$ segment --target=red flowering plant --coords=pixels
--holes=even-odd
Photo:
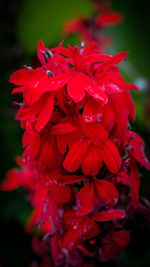
[[[1,186],[1,190],[11,190],[21,186],[25,187],[28,193],[28,198],[33,207],[33,212],[26,226],[26,230],[30,232],[36,229],[33,245],[34,250],[41,258],[40,266],[97,266],[98,262],[115,259],[123,248],[129,244],[129,233],[124,228],[128,217],[135,212],[146,214],[148,210],[139,197],[140,178],[139,167],[143,166],[150,171],[150,165],[144,153],[144,142],[137,134],[130,130],[129,120],[135,120],[135,106],[128,91],[138,89],[135,85],[126,83],[119,72],[118,63],[126,58],[127,52],[119,53],[113,56],[102,54],[97,45],[92,41],[88,47],[80,46],[64,48],[61,43],[58,47],[51,49],[46,48],[41,40],[38,45],[38,56],[41,66],[35,69],[25,66],[25,68],[15,72],[10,78],[10,82],[20,87],[13,89],[13,93],[23,93],[23,103],[18,103],[20,106],[16,119],[21,121],[21,126],[24,130],[23,141],[24,155],[20,158],[16,158],[20,168],[8,171],[7,178]]]
[[[102,49],[111,43],[111,38],[107,36],[103,33],[103,30],[108,27],[113,26],[122,22],[123,20],[123,15],[118,12],[112,10],[110,3],[106,1],[102,1],[94,0],[91,3],[93,7],[93,15],[86,16],[82,17],[76,17],[72,19],[72,20],[65,23],[64,28],[64,35],[69,36],[76,33],[79,34],[80,38],[84,40],[88,45],[91,41],[95,41],[101,48]]]

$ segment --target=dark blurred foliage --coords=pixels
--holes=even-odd
[[[62,32],[64,22],[74,17],[93,13],[90,1],[86,0],[41,0],[9,0],[11,1],[1,0],[0,5],[0,33],[1,37],[0,48],[0,107],[0,127],[1,157],[0,180],[2,181],[8,169],[15,166],[13,159],[15,155],[22,153],[21,140],[22,133],[18,122],[14,120],[17,108],[12,106],[12,101],[17,98],[11,97],[11,91],[12,87],[8,81],[10,74],[25,64],[29,65],[34,63],[38,39],[42,39],[48,47],[57,45],[63,37]],[[107,48],[108,52],[114,53],[124,51],[129,51],[128,61],[121,65],[121,72],[127,81],[134,82],[142,88],[140,93],[134,92],[133,97],[137,107],[136,120],[132,127],[145,140],[147,153],[150,159],[150,71],[150,57],[149,53],[150,41],[150,7],[148,1],[134,0],[128,0],[124,1],[116,0],[112,0],[112,6],[113,10],[121,12],[126,17],[122,24],[107,29],[107,34],[112,36],[113,42],[111,47]],[[4,267],[27,267],[30,262],[35,259],[31,246],[31,237],[25,234],[23,227],[30,213],[30,207],[26,200],[25,192],[21,190],[7,193],[3,192],[0,193],[0,216],[1,220],[0,225],[0,263]],[[131,242],[129,246],[122,254],[117,263],[101,264],[101,266],[130,266],[135,267],[145,266],[150,266],[150,228],[143,218],[138,216],[127,223],[131,233]],[[150,184],[149,173],[142,169],[141,190],[141,194],[150,199]],[[79,36],[73,36],[66,39],[65,44],[68,42],[72,44],[79,41]]]

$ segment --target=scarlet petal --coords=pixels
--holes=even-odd
[[[112,259],[113,260],[117,258],[120,254],[120,248],[115,242],[111,241],[107,244],[107,246],[106,244],[102,250],[103,252],[104,258],[108,259]]]
[[[127,83],[126,86],[128,90],[140,91],[138,87],[136,85],[129,83]]]
[[[90,175],[94,176],[98,174],[99,171],[102,166],[103,159],[102,150],[100,147],[96,146],[95,146],[91,144],[87,153],[84,158],[81,166],[82,168],[83,173],[86,175]]]
[[[114,185],[110,182],[100,179],[96,179],[95,182],[95,186],[98,198],[102,201],[101,202],[105,205],[109,207],[114,207],[116,204],[119,198],[119,195],[117,190]]]
[[[96,145],[101,145],[105,144],[106,140],[107,142],[108,136],[108,135],[103,126],[98,122],[90,123],[85,123],[81,118],[80,122],[82,129],[89,140],[91,140],[92,143]]]
[[[96,21],[96,25],[100,27],[105,27],[107,26],[116,24],[122,22],[123,18],[123,15],[117,12],[109,11],[104,11],[97,17]]]
[[[49,187],[50,196],[56,201],[56,203],[60,204],[67,203],[69,201],[71,194],[70,187],[66,185],[62,186],[64,185],[61,185],[54,181],[54,182],[52,181]]]
[[[32,122],[32,120],[27,120],[26,123],[26,130],[30,135],[34,136],[38,136],[38,134],[35,130],[33,126],[34,121],[35,123],[36,118],[34,118]]]
[[[45,46],[43,42],[42,41],[41,39],[38,43],[37,55],[39,60],[40,60],[41,64],[45,63],[44,62],[44,59],[42,54],[41,53],[42,50],[44,53],[45,49]]]
[[[113,232],[113,237],[115,241],[121,248],[125,248],[129,243],[130,238],[129,233],[125,230],[120,230],[122,231]]]
[[[136,206],[139,204],[139,195],[140,179],[140,175],[138,170],[137,165],[135,161],[135,160],[130,161],[132,162],[131,165],[131,197],[133,205]]]
[[[13,89],[12,94],[19,93],[21,93],[25,91],[26,87],[24,86],[20,86],[22,87],[15,88]]]
[[[104,67],[105,66],[109,67],[113,66],[117,64],[121,61],[127,56],[128,52],[121,52],[123,53],[119,53],[113,56],[109,59],[105,61],[102,65]]]
[[[69,123],[59,123],[52,127],[51,132],[52,135],[61,135],[70,133],[76,130],[76,127],[73,125]]]
[[[24,85],[30,82],[40,78],[41,74],[41,68],[34,70],[30,70],[22,69],[17,71],[12,74],[9,80],[9,82],[14,84],[17,85]]]
[[[0,186],[0,190],[4,191],[8,191],[13,190],[19,187],[20,186],[21,186],[20,176],[21,174],[19,170],[17,169],[10,169],[6,174],[6,180],[4,180]]]
[[[126,109],[124,104],[127,104],[128,106],[128,102],[127,99],[125,103],[123,103],[121,98],[121,94],[117,94],[112,97],[112,103],[114,111],[116,118],[117,123],[118,135],[122,135],[123,133],[127,128],[129,123],[128,118],[128,113],[127,109]]]
[[[83,63],[89,64],[94,63],[95,63],[107,60],[112,57],[108,56],[110,55],[97,54],[99,53],[95,54],[97,53],[93,54],[91,54],[87,56]]]
[[[76,196],[77,202],[76,204],[77,208],[77,214],[81,216],[81,215],[85,215],[91,212],[92,212],[92,211],[94,207],[94,192],[93,183],[87,183],[79,192]]]
[[[69,45],[68,44],[68,49],[70,52],[70,53],[75,65],[79,67],[80,65],[81,63],[82,65],[83,59],[83,58],[79,52],[76,48],[77,47],[73,48]]]
[[[64,135],[58,135],[57,137],[56,135],[57,141],[57,146],[60,153],[63,154],[66,152],[67,148],[66,136]]]
[[[130,118],[133,122],[135,119],[135,109],[136,107],[129,92],[127,91],[126,90],[127,99],[128,97],[129,109],[129,120]]]
[[[68,83],[67,87],[67,91],[68,93],[76,103],[80,101],[84,98],[85,94],[85,83],[82,77],[80,72],[78,73],[73,74]]]
[[[37,114],[38,114],[42,107],[43,101],[39,100],[41,101],[39,101],[35,103],[31,106],[25,105],[26,106],[21,106],[17,114],[16,119],[19,120],[24,120],[32,118],[32,120],[34,116],[34,119]]]
[[[104,91],[100,89],[100,87],[87,76],[85,74],[81,73],[80,76],[82,76],[83,84],[84,84],[84,88],[88,93],[90,95],[97,101],[100,103],[105,104],[107,103],[108,99],[108,98]]]
[[[132,148],[131,150],[130,148],[130,152],[135,159],[142,165],[147,169],[150,170],[150,163],[147,158],[144,152],[145,145],[144,142],[141,137],[136,134],[133,132],[128,132],[128,133],[130,137],[131,138],[130,143],[129,143]]]
[[[114,71],[109,71],[102,75],[102,73],[99,78],[98,84],[104,88],[105,88],[105,92],[109,95],[112,95],[124,92],[125,85],[126,85],[124,80],[123,78],[118,72]]]
[[[105,143],[105,144],[103,148],[103,157],[104,161],[108,168],[112,173],[117,173],[119,170],[121,166],[122,160],[121,162],[121,158],[119,152],[114,144],[109,140]]]
[[[43,77],[37,77],[39,78],[35,81],[33,81],[27,85],[26,90],[24,92],[24,99],[25,103],[28,103],[26,104],[31,105],[38,101],[40,98],[45,92],[45,85],[47,84],[48,80],[48,74],[44,74],[44,75],[41,76]]]
[[[50,97],[49,95],[44,106],[40,112],[40,113],[36,122],[35,128],[38,132],[41,131],[42,128],[47,124],[50,119],[53,109],[54,103],[54,97],[51,93]]]
[[[128,175],[123,171],[122,171],[118,173],[116,177],[116,181],[119,183],[121,183],[125,185],[129,185],[130,183],[130,179],[129,175]]]
[[[61,238],[60,234],[58,234],[56,233],[52,238],[51,243],[51,247],[52,257],[54,261],[57,265],[58,262],[58,258],[60,253],[60,244]]]
[[[74,231],[76,230],[69,229],[69,232],[68,230],[66,234],[65,234],[63,242],[62,247],[70,251],[74,249],[75,249],[76,245],[77,247],[78,242],[80,242],[80,235],[79,231]]]
[[[69,175],[67,176],[62,176],[60,182],[63,184],[73,184],[78,182],[87,180],[87,177],[85,176]]]
[[[66,226],[68,230],[64,237],[63,247],[68,249],[70,250],[74,249],[77,245],[85,240],[87,240],[99,234],[99,228],[95,222],[90,218],[87,216],[78,216],[74,213],[76,212],[71,210],[67,212],[64,217],[65,226]]]
[[[104,113],[102,118],[102,122],[101,120],[103,126],[108,133],[111,131],[114,126],[116,121],[116,117],[113,111],[113,108],[110,102],[104,106]]]
[[[39,184],[38,188],[35,195],[34,201],[35,205],[40,206],[38,205],[43,206],[43,202],[44,203],[47,196],[48,190],[48,189],[45,185],[41,183],[42,184]]]
[[[77,170],[80,166],[86,153],[89,146],[89,142],[87,140],[80,142],[76,142],[76,143],[72,145],[64,161],[63,165],[66,170],[70,172],[73,172]]]
[[[93,99],[90,99],[86,104],[83,111],[83,117],[86,122],[93,122],[98,120],[99,119],[103,116],[103,111],[104,109],[102,105]]]
[[[46,85],[45,86],[45,92],[48,91],[55,91],[59,89],[59,88],[63,88],[68,81],[69,76],[68,73],[60,73],[62,74],[58,74],[50,78],[49,79]]]
[[[29,135],[27,131],[25,131],[22,142],[23,146],[23,148],[26,148],[24,153],[25,155],[26,153],[26,149],[28,150],[28,148],[30,152],[29,152],[31,156],[35,158],[39,152],[40,148],[40,139],[39,135],[37,136],[35,136]],[[30,146],[30,150],[29,148]]]
[[[102,211],[96,214],[93,218],[95,220],[100,222],[113,220],[116,219],[120,219],[124,218],[125,214],[125,211],[123,210],[110,209],[106,211]]]

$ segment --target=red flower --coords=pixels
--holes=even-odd
[[[109,238],[105,241],[106,243],[106,244],[100,251],[101,258],[103,255],[103,259],[114,259],[120,255],[121,249],[126,247],[129,243],[129,234],[128,232],[124,230],[119,230],[121,231],[113,232],[111,233],[111,237],[107,237]]]
[[[37,234],[42,242],[37,239],[33,242],[35,250],[42,259],[41,266],[86,266],[89,259],[99,261],[116,258],[120,252],[129,242],[129,233],[122,229],[126,221],[136,211],[146,217],[148,212],[143,203],[140,203],[139,191],[140,187],[140,176],[138,168],[138,163],[150,170],[150,164],[144,153],[144,142],[138,135],[129,130],[129,121],[135,119],[135,107],[128,90],[137,90],[136,86],[126,83],[119,73],[118,63],[126,57],[127,53],[122,53],[112,56],[102,54],[94,43],[85,48],[83,46],[63,48],[62,43],[56,48],[48,50],[40,40],[38,47],[38,56],[41,66],[36,69],[26,68],[16,72],[11,76],[10,81],[21,87],[13,89],[13,93],[23,92],[23,100],[16,118],[21,121],[21,127],[25,130],[22,142],[24,150],[23,159],[19,159],[19,168],[10,170],[6,175],[6,179],[1,186],[1,190],[10,190],[22,186],[27,189],[28,199],[33,207],[33,211],[26,226],[26,230],[30,232],[34,227],[38,229]],[[108,18],[104,16],[100,20],[104,24]],[[96,258],[100,251],[100,258]]]
[[[94,181],[90,183],[87,183],[79,192],[76,197],[77,199],[77,212],[79,215],[83,215],[87,214],[91,212],[95,209],[102,207],[107,207],[111,208],[115,206],[117,202],[119,197],[117,189],[115,188],[113,184],[109,182],[102,179],[94,179]]]
[[[105,27],[112,26],[120,23],[123,21],[123,17],[124,16],[119,13],[112,11],[107,5],[107,3],[104,3],[104,5],[94,7],[96,6],[93,3],[93,8],[97,10],[94,12],[93,16],[89,16],[79,17],[73,19],[64,24],[64,31],[65,35],[70,35],[75,33],[79,34],[81,38],[89,43],[94,40],[97,43],[102,47],[107,45],[110,44],[110,38],[106,37],[103,37],[103,34],[101,34],[102,29]],[[98,5],[100,5],[99,2]]]
[[[9,170],[6,174],[6,179],[1,185],[1,190],[8,191],[16,189],[20,187],[24,187],[25,188],[33,193],[35,191],[35,187],[38,177],[37,171],[36,169],[32,169],[30,168],[23,162],[21,157],[16,157],[15,159],[17,163],[20,168],[14,168]]]

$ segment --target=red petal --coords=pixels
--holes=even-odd
[[[127,83],[126,86],[128,90],[140,91],[138,87],[136,85],[129,83]]]
[[[21,171],[20,173],[19,169],[9,169],[11,170],[7,171],[6,176],[6,180],[4,180],[0,186],[0,190],[7,191],[14,190],[20,186],[21,186],[21,179],[20,181]]]
[[[113,237],[115,241],[121,248],[125,248],[129,243],[130,239],[129,233],[125,230],[120,230],[122,231],[113,232]]]
[[[34,204],[37,206],[43,206],[44,203],[46,199],[48,193],[48,189],[47,186],[43,185],[45,184],[40,183],[37,189],[34,200]]]
[[[35,122],[36,118],[35,117],[32,121],[31,119],[26,121],[25,124],[26,131],[31,135],[34,136],[38,136],[38,134],[35,130],[33,124]]]
[[[82,82],[84,86],[84,91],[85,89],[88,93],[90,95],[97,101],[103,104],[106,104],[108,100],[108,98],[104,91],[100,89],[100,87],[93,81],[89,77],[82,73],[80,73],[80,75],[82,78]]]
[[[67,176],[62,176],[60,180],[61,183],[64,184],[71,184],[78,183],[78,182],[87,180],[87,177],[85,176],[69,175]]]
[[[31,106],[25,105],[26,106],[21,106],[17,114],[16,119],[19,120],[24,120],[36,118],[35,116],[39,113],[44,103],[43,102],[44,98],[41,98],[43,99],[39,99],[41,100],[35,103]]]
[[[93,41],[91,41],[88,47],[87,45],[84,50],[84,54],[85,56],[90,55],[94,53],[100,53],[100,49],[98,45],[99,44],[97,44]]]
[[[127,98],[124,104],[122,97],[121,99],[121,95],[123,94],[117,94],[112,97],[112,103],[114,111],[114,112],[116,116],[118,135],[122,135],[123,133],[127,128],[129,123],[128,118],[128,116],[129,110],[127,109],[129,107],[128,104]],[[127,108],[125,107],[127,106]],[[126,106],[125,105],[126,103]]]
[[[49,78],[48,82],[45,87],[45,92],[48,91],[54,91],[60,89],[58,88],[63,88],[68,81],[69,77],[68,73],[61,73]]]
[[[57,141],[57,146],[60,153],[63,154],[65,153],[67,149],[67,145],[66,136],[64,135],[58,135],[57,137],[56,135]]]
[[[121,166],[122,160],[121,162],[121,158],[119,152],[114,144],[109,140],[105,143],[105,144],[103,148],[103,158],[105,163],[110,171],[110,172],[115,173],[117,173],[119,170]]]
[[[103,11],[98,17],[97,15],[96,24],[97,26],[102,27],[110,26],[122,22],[123,18],[123,15],[117,12],[109,11]]]
[[[113,108],[111,103],[110,102],[104,106],[104,111],[103,116],[101,121],[103,126],[108,133],[111,131],[114,126],[116,121],[116,117],[113,111]]]
[[[74,48],[69,45],[68,44],[68,49],[70,52],[72,58],[74,62],[74,66],[75,64],[78,68],[83,61],[83,58],[79,52],[76,47]]]
[[[56,125],[52,127],[51,131],[51,135],[61,135],[70,133],[76,130],[76,127],[73,125],[69,123],[60,123],[56,124]]]
[[[62,248],[64,248],[68,250],[72,250],[75,249],[78,243],[79,241],[80,243],[80,240],[81,236],[79,231],[76,231],[72,229],[68,231],[66,232],[68,233],[65,233],[64,239],[63,241]]]
[[[70,230],[64,235],[64,239],[63,246],[64,247],[70,250],[74,249],[77,245],[85,240],[87,240],[99,234],[99,229],[96,223],[91,219],[87,216],[78,216],[74,213],[76,212],[71,212],[69,211],[67,215],[66,213],[64,217],[65,223],[68,229]]]
[[[38,47],[37,52],[38,58],[41,63],[41,64],[45,63],[45,61],[42,54],[41,55],[41,51],[45,51],[45,46],[43,42],[42,41],[41,39],[38,43]]]
[[[123,210],[110,209],[106,211],[102,211],[98,213],[95,216],[91,217],[95,220],[100,222],[113,220],[117,219],[121,219],[125,217],[125,211]]]
[[[70,150],[69,150],[68,154],[67,154],[63,164],[64,167],[67,171],[72,172],[76,171],[80,166],[86,153],[89,146],[89,144],[88,140],[86,140],[82,142],[77,142],[71,146]]]
[[[50,119],[53,109],[54,103],[54,97],[55,96],[51,95],[49,96],[48,96],[45,104],[42,108],[40,112],[37,120],[35,126],[35,128],[38,132],[42,130],[43,127],[47,124]]]
[[[73,74],[68,83],[67,87],[67,91],[68,93],[76,103],[80,101],[84,98],[85,94],[85,83],[82,77],[80,72],[76,72],[78,73]]]
[[[128,52],[121,52],[123,53],[119,53],[113,56],[109,59],[104,62],[101,66],[104,67],[104,66],[109,67],[113,66],[117,64],[121,61],[127,56]]]
[[[95,182],[95,187],[96,187],[95,189],[97,193],[98,198],[100,199],[103,204],[109,207],[114,207],[116,204],[119,198],[119,195],[117,190],[114,185],[110,182],[100,179],[96,179]]]
[[[12,74],[9,80],[9,82],[14,84],[17,85],[24,85],[32,81],[39,80],[41,76],[42,72],[41,73],[41,68],[34,70],[30,70],[22,69],[17,71]]]
[[[133,122],[135,119],[135,109],[136,107],[129,92],[127,91],[126,90],[126,95],[128,100],[129,106],[129,120],[130,118]]]
[[[82,168],[83,173],[86,175],[90,175],[94,176],[98,174],[99,171],[102,166],[103,159],[102,150],[100,147],[96,146],[95,146],[91,144],[87,153],[84,158],[81,166]]]
[[[116,177],[116,181],[119,183],[121,183],[125,185],[129,185],[130,183],[130,179],[129,175],[128,175],[123,171],[122,171],[118,173]]]
[[[107,133],[104,128],[99,122],[89,123],[85,123],[82,119],[81,117],[80,122],[80,124],[84,133],[89,140],[94,144],[97,145],[101,145],[105,144],[106,140],[107,142],[108,137]]]
[[[51,247],[52,257],[54,261],[56,264],[56,266],[58,262],[57,262],[59,257],[60,251],[60,244],[61,238],[60,234],[56,233],[57,234],[53,235],[51,242]]]
[[[92,212],[92,211],[94,207],[93,204],[94,206],[94,192],[93,183],[87,183],[79,192],[76,196],[77,202],[76,204],[77,208],[76,213],[81,216],[81,215],[85,215],[91,212]]]
[[[104,257],[104,259],[111,259],[113,260],[117,258],[120,254],[120,248],[115,242],[111,241],[109,243],[102,248],[103,253]]]
[[[103,73],[98,76],[98,82],[99,86],[103,88],[108,95],[112,95],[124,92],[125,85],[126,85],[124,80],[122,76],[117,72],[115,71],[110,71],[103,74]]]
[[[38,77],[38,79],[37,80],[30,83],[28,85],[24,93],[24,99],[25,103],[28,103],[26,104],[31,105],[39,100],[41,96],[45,93],[45,87],[48,82],[48,74],[44,74],[42,77]]]
[[[83,117],[86,122],[94,122],[101,118],[103,115],[103,113],[104,107],[99,103],[93,99],[91,98],[85,105],[83,112]]]
[[[84,61],[82,62],[88,64],[101,62],[102,61],[108,60],[110,57],[109,55],[105,55],[96,53],[95,54],[91,54],[87,56],[86,57]]]
[[[136,206],[139,204],[139,193],[140,181],[140,177],[136,162],[134,161],[136,160],[132,160],[131,163],[131,175],[130,173],[131,177],[131,197],[133,205]]]
[[[21,93],[25,91],[26,87],[24,86],[20,86],[22,87],[15,88],[12,90],[12,94],[19,93]]]
[[[129,150],[133,157],[142,165],[147,169],[150,170],[150,163],[145,155],[144,150],[145,146],[144,142],[141,137],[136,134],[133,132],[128,132],[128,134],[130,137],[131,138],[132,136],[132,139],[130,139],[129,145],[133,148]]]
[[[62,186],[64,185],[57,184],[59,183],[56,181],[51,181],[51,183],[49,187],[49,192],[51,197],[59,204],[63,204],[68,202],[70,198],[71,194],[70,187],[66,185]]]

